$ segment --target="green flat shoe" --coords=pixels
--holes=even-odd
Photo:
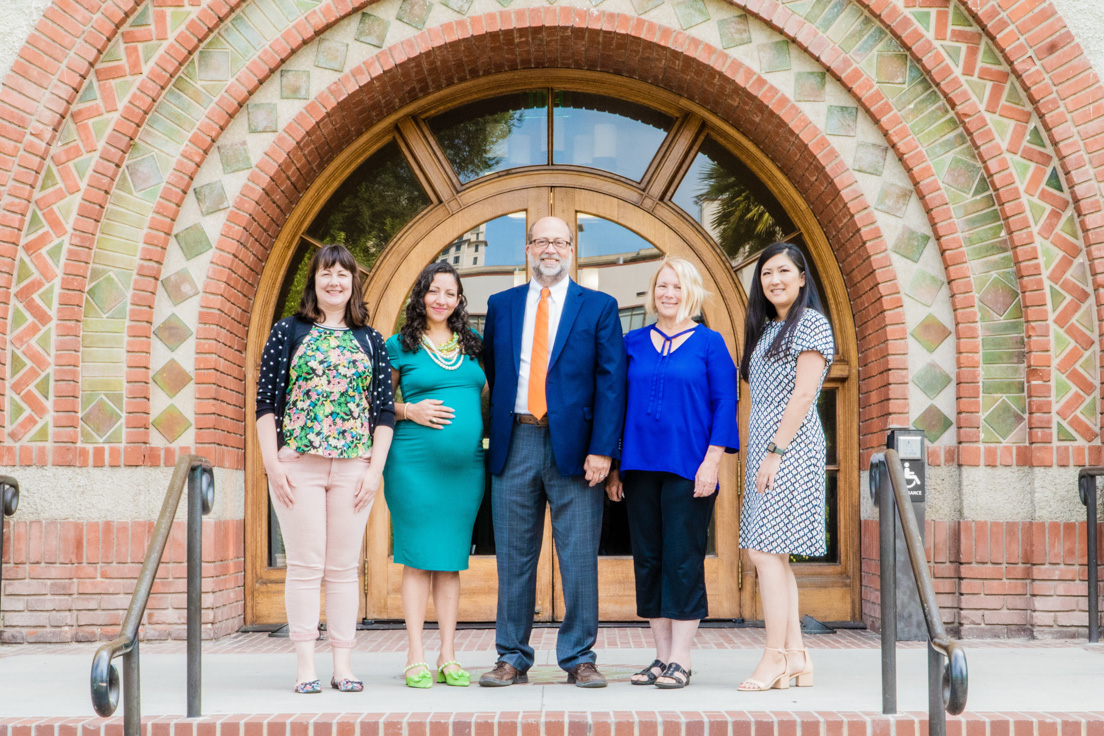
[[[408,687],[420,689],[427,689],[432,687],[433,683],[433,678],[432,671],[426,662],[419,662],[409,665],[404,669],[406,685]],[[416,674],[410,674],[410,671],[416,668],[423,668]]]
[[[468,687],[470,684],[470,674],[466,671],[462,669],[457,661],[453,660],[445,663],[438,667],[436,682],[443,683],[455,687]],[[447,671],[446,668],[455,665],[459,669],[455,671]]]

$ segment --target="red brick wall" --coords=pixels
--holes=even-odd
[[[943,620],[953,634],[965,638],[1004,638],[1020,637],[1054,639],[1086,637],[1088,624],[1087,529],[1085,522],[1000,521],[928,521],[925,530],[926,551]],[[873,628],[880,628],[880,594],[878,521],[862,521],[862,619]],[[1104,559],[1104,524],[1098,524],[1098,559]]]
[[[2,558],[4,575],[0,642],[13,643],[92,641],[116,637],[130,600],[154,525],[148,521],[131,522],[23,521],[13,518],[6,521]],[[244,523],[240,520],[219,521],[203,520],[203,637],[212,638],[234,632],[243,624],[244,598]],[[183,521],[175,523],[149,600],[142,637],[146,639],[184,638],[186,622],[186,529]]]

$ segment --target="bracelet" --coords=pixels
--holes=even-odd
[[[408,420],[408,404],[404,402],[403,407],[403,420]]]

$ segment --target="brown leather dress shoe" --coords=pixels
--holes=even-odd
[[[607,686],[607,680],[598,670],[594,663],[583,663],[576,666],[573,670],[568,673],[568,684],[574,684],[578,687],[587,688],[602,688]]]
[[[526,673],[518,671],[514,666],[502,661],[497,662],[492,670],[483,674],[479,680],[479,685],[485,687],[503,687],[512,685],[518,683],[528,683],[528,678]]]

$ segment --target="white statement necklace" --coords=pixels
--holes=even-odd
[[[458,369],[463,361],[463,353],[461,352],[458,334],[454,332],[451,338],[439,347],[434,344],[427,335],[423,334],[422,343],[427,349],[427,354],[437,365],[446,370],[452,371]]]

